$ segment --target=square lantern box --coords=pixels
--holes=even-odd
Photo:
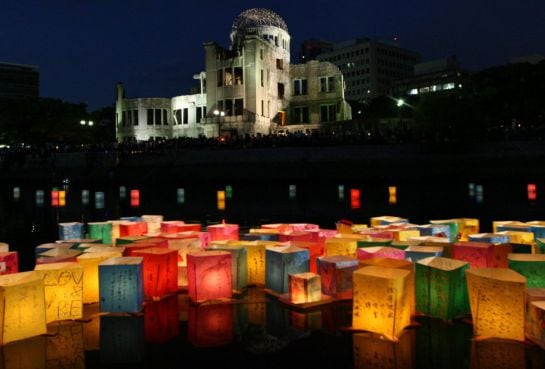
[[[443,247],[429,246],[409,246],[405,251],[405,253],[407,260],[414,262],[430,257],[437,257],[442,256],[443,252]]]
[[[535,242],[534,238],[534,234],[531,232],[509,231],[498,232],[501,234],[506,234],[509,238],[509,243],[511,244],[513,252],[514,253],[530,254],[535,253],[534,246]]]
[[[83,343],[83,330],[82,323],[78,322],[64,322],[55,326],[55,332],[47,337],[47,368],[55,369],[56,368],[61,369],[65,368],[78,369],[85,369],[85,359]]]
[[[545,254],[545,238],[536,238],[535,248],[535,252],[538,254]]]
[[[188,283],[188,291],[190,298],[194,301],[199,301],[226,298],[231,298],[232,294],[231,273],[231,253],[224,251],[201,251],[188,254],[188,263],[187,267]]]
[[[508,259],[509,268],[526,277],[527,281],[527,288],[545,288],[545,255],[536,254],[532,255],[528,254],[509,254]]]
[[[347,256],[338,255],[336,256],[325,256],[317,259],[317,265],[318,273],[321,278],[322,293],[337,299],[348,299],[352,298],[352,290],[353,286],[352,281],[352,274],[358,267],[358,260]]]
[[[470,264],[470,268],[491,268],[494,264],[494,251],[492,243],[472,242],[458,242],[453,245],[452,252],[452,258],[455,259],[468,262]]]
[[[386,225],[398,223],[409,223],[408,219],[395,216],[380,216],[378,217],[374,217],[370,218],[370,223],[371,227],[375,227],[381,225]]]
[[[239,225],[235,224],[218,224],[216,225],[211,225],[207,227],[207,231],[210,233],[210,237],[211,241],[228,240],[239,240]]]
[[[141,236],[148,232],[147,225],[147,224],[148,223],[135,221],[136,222],[124,222],[119,224],[119,233],[120,237],[131,236]]]
[[[378,246],[380,247],[373,247],[357,248],[357,259],[361,260],[373,258],[382,258],[401,259],[405,259],[405,251],[397,248],[391,247],[384,247]]]
[[[7,252],[0,252],[0,275],[10,274],[18,272],[18,253],[15,251]]]
[[[269,243],[269,245],[278,244],[273,241],[249,241],[244,243],[244,247],[246,248],[247,252],[248,285],[263,287],[265,286],[266,248]]]
[[[458,223],[458,229],[459,241],[468,241],[468,236],[471,234],[478,234],[480,230],[480,224],[479,219],[473,218],[459,218],[455,219]]]
[[[545,237],[545,222],[543,221],[532,221],[525,223],[529,226],[529,231],[533,233],[534,233],[535,238],[541,238]]]
[[[86,304],[99,302],[99,264],[108,259],[114,257],[122,257],[122,252],[94,252],[92,253],[85,253],[77,257],[77,263],[83,267],[83,303]]]
[[[201,251],[201,241],[197,238],[166,238],[168,245],[168,249],[176,250],[178,254],[178,258],[177,259],[180,266],[187,266],[187,254],[190,252]]]
[[[286,247],[270,247],[266,249],[266,288],[274,293],[281,294],[288,293],[289,289],[288,278],[289,274],[301,273],[308,272],[309,268],[309,251],[307,250],[291,246]]]
[[[424,225],[421,225],[417,226],[417,227],[420,232],[420,236],[444,237],[450,240],[449,238],[450,234],[450,226],[447,224],[428,224]]]
[[[309,251],[309,271],[313,273],[317,273],[317,258],[323,256],[324,252],[324,246],[316,242],[292,241],[281,244],[284,246],[291,246],[300,248],[305,249]]]
[[[54,248],[47,251],[41,253],[36,256],[38,256],[36,260],[36,265],[41,264],[55,263],[66,262],[76,262],[76,257],[82,254],[81,250],[68,249],[60,248]]]
[[[111,245],[113,242],[112,236],[113,224],[110,222],[89,222],[88,227],[89,237],[92,239],[100,239],[103,244],[107,244]]]
[[[133,256],[139,256],[143,257],[143,270],[144,292],[145,297],[156,300],[168,294],[176,293],[178,289],[178,265],[177,267],[178,254],[176,250],[161,248],[150,248],[142,250],[135,251]]]
[[[447,220],[430,220],[431,225],[432,224],[443,225],[447,225],[449,228],[448,235],[445,236],[449,238],[450,242],[457,242],[459,239],[459,224],[458,220],[454,219],[449,219]]]
[[[35,254],[36,258],[40,256],[43,252],[49,251],[53,249],[71,249],[73,245],[72,243],[68,243],[62,242],[64,243],[60,243],[54,242],[56,243],[47,243],[41,244],[35,247]]]
[[[513,270],[501,268],[485,268],[481,269],[467,269],[466,274],[474,331],[476,338],[498,338],[524,341],[526,278]]]
[[[233,306],[230,304],[205,304],[201,305],[189,305],[188,320],[188,339],[195,347],[213,347],[226,345],[232,342],[234,337],[233,330]]]
[[[288,278],[289,280],[289,302],[296,304],[301,304],[319,302],[322,300],[321,285],[321,280],[319,275],[314,273],[306,272],[304,273],[289,274]]]
[[[144,308],[145,330],[145,339],[147,342],[158,343],[163,343],[168,341],[179,335],[180,330],[178,304],[178,296],[170,296],[158,301],[147,303]]]
[[[44,282],[44,286],[46,307],[46,318],[48,323],[59,320],[76,319],[82,318],[83,314],[83,267],[76,263],[68,262],[70,263],[56,263],[36,265],[35,272],[43,278]]]
[[[524,343],[500,339],[491,339],[489,340],[473,340],[471,347],[470,365],[470,369],[497,369],[501,368],[512,369],[526,369],[532,366],[527,366],[526,351]],[[532,367],[536,369],[541,367]]]
[[[408,331],[403,333],[397,342],[385,340],[378,334],[368,332],[353,334],[353,343],[354,365],[355,369],[371,368],[390,369],[411,369],[415,368],[416,354],[415,331]]]
[[[418,261],[415,265],[416,293],[416,307],[417,311],[432,317],[440,318],[446,320],[451,320],[455,318],[469,313],[469,299],[467,291],[465,272],[469,267],[468,263],[457,260],[439,257],[430,257]]]
[[[84,239],[84,224],[77,222],[72,222],[68,223],[58,223],[59,235],[59,240],[76,239]]]
[[[411,273],[405,270],[371,266],[356,270],[353,274],[353,302],[352,325],[354,329],[364,330],[384,335],[387,339],[396,340],[410,323],[411,311],[409,289]]]
[[[421,232],[417,229],[401,229],[399,230],[394,230],[394,240],[399,241],[407,241],[409,238],[414,237],[419,237]]]
[[[179,232],[178,227],[180,225],[182,225],[186,223],[182,221],[162,221],[160,225],[160,232],[164,234],[175,234]]]
[[[526,321],[526,328],[525,330],[527,338],[545,350],[545,301],[536,301],[528,303],[528,311]]]
[[[100,362],[105,363],[119,364],[138,363],[143,361],[145,354],[145,327],[144,316],[138,315],[108,315],[100,315]]]
[[[107,259],[99,264],[99,282],[100,312],[122,312],[133,313],[141,311],[144,298],[143,281],[143,257],[119,257]]]
[[[325,245],[325,251],[324,255],[329,256],[342,255],[351,257],[356,259],[356,251],[358,247],[358,238],[339,237],[335,237],[326,240]]]
[[[15,341],[21,340],[46,333],[46,312],[44,286],[44,282],[42,277],[34,272],[23,272],[0,276],[0,315],[2,319],[0,327],[0,344],[4,344]]]
[[[248,271],[247,250],[245,246],[239,245],[217,245],[213,244],[208,247],[208,250],[212,250],[225,251],[231,253],[231,267],[232,289],[238,292],[242,291],[242,289],[248,285]]]
[[[82,249],[84,252],[84,254],[103,253],[116,253],[122,254],[118,256],[122,256],[123,253],[125,249],[124,247],[116,247],[104,245],[96,244],[82,244],[86,246],[86,247]]]
[[[147,227],[147,233],[153,234],[158,233],[160,232],[161,228],[161,223],[164,219],[163,215],[142,215],[142,221],[146,223]]]

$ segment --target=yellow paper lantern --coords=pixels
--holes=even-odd
[[[354,329],[360,329],[380,334],[391,340],[396,340],[406,326],[410,325],[411,308],[410,304],[409,287],[411,273],[405,270],[371,266],[359,269],[353,273],[353,302],[352,325]]]
[[[248,284],[250,285],[265,286],[265,272],[266,244],[258,242],[253,243],[249,242],[244,244],[247,250],[247,272]]]
[[[394,231],[394,239],[398,241],[407,241],[411,238],[420,236],[420,231],[417,229],[401,229],[403,230],[398,230]]]
[[[76,263],[69,262],[67,263],[53,263],[36,265],[35,272],[43,278],[46,304],[46,319],[48,323],[59,320],[74,319],[82,318],[83,294],[83,267]]]
[[[389,369],[410,369],[415,367],[416,351],[416,336],[415,331],[406,331],[401,336],[397,342],[382,339],[380,335],[368,332],[353,334],[354,369],[374,368]]]
[[[46,321],[44,291],[44,283],[42,277],[34,272],[24,272],[0,276],[0,316],[3,318],[0,326],[1,331],[0,340],[0,345],[46,333]]]
[[[459,233],[460,241],[468,241],[468,236],[471,234],[475,234],[479,233],[480,229],[480,224],[479,219],[473,218],[460,218],[457,219],[459,227]]]
[[[121,257],[123,252],[119,251],[117,252],[97,252],[85,253],[77,257],[77,261],[83,268],[83,303],[92,303],[99,302],[99,263],[112,257]]]
[[[533,342],[545,350],[545,301],[536,301],[528,304],[528,313],[526,321],[526,336]]]
[[[329,256],[342,255],[351,257],[356,259],[356,255],[357,247],[358,243],[357,242],[358,238],[354,238],[344,237],[347,235],[343,235],[343,237],[336,237],[330,238],[325,241],[325,256]]]
[[[466,271],[468,289],[475,336],[479,338],[487,338],[492,337],[524,341],[524,318],[525,310],[526,278],[513,270],[501,268],[474,268]]]
[[[291,302],[297,304],[317,302],[321,301],[321,279],[319,275],[315,273],[307,272],[305,273],[301,273],[291,274],[288,276],[289,280],[289,297]]]

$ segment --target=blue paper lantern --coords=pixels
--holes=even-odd
[[[100,308],[100,312],[140,312],[144,299],[142,257],[118,257],[109,259],[99,264],[99,286]]]
[[[289,274],[301,273],[309,271],[309,251],[298,247],[288,246],[290,247],[273,247],[266,249],[266,288],[274,292],[282,294],[289,292],[288,275]]]
[[[58,227],[59,229],[59,240],[63,240],[82,239],[84,238],[84,224],[77,222],[72,222],[68,223],[59,223]]]

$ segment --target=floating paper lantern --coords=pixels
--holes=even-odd
[[[189,341],[196,347],[212,347],[225,345],[233,341],[233,307],[229,304],[206,304],[204,305],[189,305],[188,336]]]
[[[449,228],[448,233],[446,236],[451,242],[455,242],[459,240],[459,221],[456,219],[450,219],[446,220],[431,220],[430,222],[431,224],[442,225],[447,225]]]
[[[397,204],[397,187],[395,186],[390,186],[388,187],[389,197],[389,204],[392,205]]]
[[[20,187],[14,187],[13,190],[13,198],[16,202],[17,201],[20,199],[21,192]]]
[[[154,343],[164,343],[179,335],[179,321],[178,300],[178,296],[170,296],[158,301],[151,302],[146,304],[144,309],[145,325],[145,337],[146,341]]]
[[[411,246],[404,250],[407,259],[411,261],[416,262],[422,259],[435,256],[435,257],[442,256],[443,252],[443,247],[429,246]]]
[[[278,241],[279,237],[279,233],[277,231],[266,229],[250,229],[250,233],[244,234],[240,236],[241,241],[242,240],[249,241],[255,241],[259,240],[268,241]]]
[[[338,255],[336,256],[325,256],[317,259],[317,269],[321,279],[322,293],[338,299],[352,298],[352,274],[358,267],[358,260],[345,256]]]
[[[528,303],[528,312],[526,322],[526,336],[533,342],[545,350],[545,301],[535,301]]]
[[[389,247],[377,246],[379,247],[373,247],[357,248],[357,259],[364,260],[362,259],[377,258],[405,259],[405,251],[401,250],[397,248]]]
[[[99,302],[99,264],[104,261],[112,257],[121,257],[123,253],[119,252],[102,252],[86,253],[78,256],[77,261],[83,268],[83,304]]]
[[[310,232],[304,231],[298,231],[300,232],[295,231],[291,231],[289,232],[283,233],[279,233],[278,236],[278,240],[281,242],[298,241],[302,242],[307,241],[307,242],[312,240],[312,235]]]
[[[459,260],[468,262],[470,264],[470,268],[485,268],[492,267],[494,263],[494,254],[493,245],[489,243],[473,242],[458,242],[453,245],[452,252],[452,258]]]
[[[328,256],[342,255],[351,257],[356,259],[356,252],[358,245],[359,240],[351,238],[344,237],[340,238],[334,237],[326,240],[325,245],[325,255]]]
[[[188,254],[187,258],[188,262],[187,270],[188,276],[188,290],[190,298],[194,301],[199,301],[224,298],[230,298],[232,295],[231,272],[231,254],[224,251],[202,251]]]
[[[288,278],[289,274],[301,273],[308,272],[309,253],[308,250],[290,246],[286,247],[272,247],[266,249],[266,256],[265,260],[266,264],[266,279],[265,284],[267,289],[280,294],[288,293],[289,289]]]
[[[526,278],[512,270],[501,268],[486,268],[482,269],[468,269],[466,273],[474,331],[475,335],[479,338],[487,338],[492,337],[524,341],[524,321],[526,286]]]
[[[545,254],[545,238],[537,238],[536,241],[536,253],[541,254]]]
[[[145,349],[145,324],[143,316],[133,315],[100,315],[100,361],[104,363],[124,364],[131,363],[139,363],[144,359]]]
[[[85,360],[83,344],[83,332],[82,323],[70,322],[64,322],[66,323],[57,325],[55,334],[47,337],[47,368],[64,368],[85,369]]]
[[[257,243],[249,243],[244,245],[247,251],[247,259],[248,281],[249,285],[265,286],[265,268],[266,264],[265,262],[266,254],[265,250],[266,248],[265,244],[256,242]]]
[[[239,228],[238,224],[218,224],[216,225],[211,225],[207,227],[207,231],[210,233],[210,237],[211,241],[228,240],[239,240]]]
[[[162,221],[160,225],[160,229],[161,233],[170,234],[176,234],[176,233],[180,232],[179,227],[180,226],[186,224],[182,221]]]
[[[372,217],[370,220],[371,227],[375,227],[381,225],[386,225],[396,223],[408,223],[408,219],[394,216],[380,216],[378,217]]]
[[[36,265],[35,269],[36,273],[42,277],[44,282],[44,286],[46,307],[46,318],[48,323],[59,320],[76,319],[82,318],[83,310],[83,267],[76,263],[67,262],[69,263],[53,263]]]
[[[450,238],[450,226],[447,224],[425,224],[427,225],[423,225],[417,226],[421,236],[447,237],[446,238],[450,241],[449,236]]]
[[[59,191],[55,189],[51,191],[51,206],[54,207],[58,207],[59,205]]]
[[[2,318],[1,325],[0,344],[4,344],[43,334],[46,333],[46,315],[45,310],[44,283],[42,277],[34,272],[24,272],[0,276],[0,311]]]
[[[403,333],[397,342],[385,340],[378,334],[368,332],[362,333],[357,333],[353,335],[354,369],[374,368],[395,369],[410,369],[415,368],[416,347],[415,342],[415,334],[412,330]]]
[[[100,312],[140,312],[144,298],[142,265],[143,261],[142,257],[119,257],[107,259],[99,264],[99,282]]]
[[[0,252],[0,275],[12,274],[18,272],[18,254],[16,251],[8,252]]]
[[[338,197],[339,201],[340,201],[344,200],[345,196],[345,186],[343,185],[338,185]]]
[[[289,197],[290,199],[294,199],[296,198],[297,188],[296,190],[296,185],[292,184],[293,185],[289,185]]]
[[[535,201],[537,198],[537,189],[536,184],[532,183],[529,183],[527,186],[527,197],[529,201]]]
[[[529,227],[529,231],[535,234],[535,238],[541,238],[545,237],[545,222],[541,221],[531,221],[526,223]]]
[[[104,192],[95,192],[95,208],[98,209],[104,209],[105,205],[105,197]]]
[[[9,252],[9,244],[5,243],[1,243],[0,241],[0,252]]]
[[[121,245],[126,246],[127,244],[131,244],[136,242],[139,241],[145,241],[149,239],[149,237],[141,235],[137,236],[121,236],[117,238],[116,243],[117,245]],[[119,227],[122,224],[118,224]],[[122,222],[125,223],[127,222]]]
[[[43,190],[36,190],[35,195],[35,200],[36,206],[42,206],[44,205],[44,201],[45,195]]]
[[[141,236],[148,232],[147,224],[144,222],[138,222],[134,221],[136,222],[124,222],[119,224],[120,237],[131,236]]]
[[[475,188],[475,199],[477,203],[482,203],[484,200],[484,189],[482,185],[476,185]]]
[[[113,244],[112,235],[113,226],[111,222],[88,222],[89,237],[92,239],[97,239],[101,240],[105,244]]]
[[[290,302],[297,304],[317,302],[321,301],[321,280],[320,275],[314,273],[307,272],[303,273],[289,274],[289,298]]]
[[[466,284],[465,270],[469,268],[469,263],[457,260],[439,257],[430,257],[418,261],[415,265],[416,287],[416,307],[417,311],[430,316],[447,320],[451,320],[456,317],[469,313],[469,302]]]
[[[76,257],[81,254],[82,254],[82,250],[64,249],[58,248],[54,248],[47,251],[41,253],[36,256],[38,256],[36,260],[36,265],[43,264],[57,263],[66,262],[76,262]]]
[[[248,276],[247,269],[248,265],[247,256],[247,250],[245,246],[239,245],[210,245],[209,248],[211,250],[216,250],[229,252],[231,255],[231,268],[232,288],[236,291],[240,291],[248,285]]]
[[[508,257],[508,264],[509,268],[523,275],[527,280],[527,288],[545,288],[545,255],[533,254],[535,255],[525,254],[510,254]]]
[[[147,248],[147,249],[135,251],[132,255],[143,257],[143,268],[144,294],[147,298],[156,299],[168,294],[177,292],[178,286],[178,272],[177,263],[178,255],[177,251],[165,248]]]
[[[361,207],[360,194],[360,190],[358,189],[351,189],[350,192],[350,200],[351,208],[354,209],[358,209]]]
[[[527,367],[525,351],[526,349],[524,344],[520,342],[515,342],[507,340],[497,339],[493,339],[489,340],[473,340],[471,351],[471,369],[496,369],[500,368],[519,369],[526,369]]]
[[[225,210],[226,206],[226,202],[225,200],[226,196],[225,195],[225,191],[217,191],[217,209],[220,210]]]
[[[138,189],[134,189],[130,191],[130,203],[131,207],[136,207],[140,206],[140,192]]]
[[[370,239],[367,239],[357,240],[357,248],[377,247],[380,246],[389,246],[393,243],[393,239],[368,238]]]
[[[178,188],[177,191],[177,202],[180,206],[181,205],[185,203],[185,189],[183,188]]]
[[[66,205],[66,191],[58,191],[59,205],[61,207],[65,207]]]
[[[127,188],[124,186],[120,186],[119,189],[119,198],[122,199],[126,199],[127,193]]]
[[[142,221],[146,223],[147,225],[147,232],[150,233],[159,233],[161,228],[161,222],[163,222],[163,216],[161,215],[142,215]]]
[[[483,242],[496,244],[505,243],[509,243],[509,236],[505,234],[495,233],[480,233],[482,234],[477,234],[469,235],[469,238],[468,236],[470,242]]]
[[[88,205],[90,201],[90,191],[88,190],[82,190],[81,193],[81,201],[83,205]]]
[[[509,239],[509,243],[512,245],[513,253],[524,253],[529,254],[533,253],[534,239],[534,233],[530,232],[520,231],[513,231],[507,230],[509,231],[498,232],[499,234],[503,234],[507,235]]]
[[[359,269],[353,273],[353,304],[352,325],[354,329],[360,329],[384,335],[388,339],[395,340],[410,323],[411,312],[409,291],[408,287],[411,273],[405,270],[370,266]]]
[[[68,223],[59,223],[58,227],[59,229],[59,240],[76,239],[80,239],[84,238],[84,224],[77,222],[72,222]]]
[[[324,247],[318,243],[313,242],[295,241],[291,241],[282,245],[298,247],[309,251],[309,271],[313,273],[317,273],[317,258],[323,256],[324,252]]]

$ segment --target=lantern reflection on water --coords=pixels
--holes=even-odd
[[[46,360],[47,356],[47,337],[43,336],[38,336],[0,346],[0,367],[4,369],[24,369],[28,368],[35,369],[44,369],[48,368]]]
[[[200,305],[189,305],[188,337],[189,341],[196,347],[210,347],[226,345],[233,340],[233,306],[229,304],[204,304]]]
[[[364,333],[358,333],[353,335],[354,369],[374,368],[389,369],[410,369],[415,367],[416,348],[415,341],[415,331],[408,331],[403,333],[397,342],[385,340],[378,334],[368,332]]]
[[[0,315],[3,318],[0,326],[1,331],[0,338],[0,345],[46,333],[46,314],[44,286],[44,282],[42,276],[34,272],[23,272],[13,274],[0,276]]]
[[[525,345],[523,343],[506,340],[493,339],[491,340],[474,340],[471,350],[471,362],[470,369],[526,369]]]
[[[145,338],[147,342],[160,343],[166,342],[179,335],[179,321],[178,300],[178,296],[170,296],[158,301],[151,302],[146,304],[144,309],[145,327]]]
[[[85,360],[83,344],[83,332],[82,323],[70,322],[66,322],[56,325],[56,333],[47,337],[47,368],[56,369],[54,368],[62,369],[66,368],[83,369],[85,368]]]
[[[370,266],[356,270],[353,274],[353,304],[352,325],[354,329],[360,329],[384,335],[388,339],[394,340],[399,337],[404,328],[410,324],[411,309],[409,291],[409,281],[411,273],[405,270]]]
[[[100,315],[100,361],[104,363],[117,363],[121,364],[134,363],[139,363],[144,359],[145,353],[145,342],[144,317],[135,315]]]
[[[283,294],[289,292],[288,277],[289,274],[308,272],[309,251],[304,249],[289,246],[287,247],[271,247],[266,249],[266,284],[266,288],[276,293]]]
[[[224,251],[201,251],[188,254],[188,263],[187,267],[188,281],[188,291],[190,298],[194,301],[200,301],[213,299],[228,298],[232,297],[231,272],[231,254]]]
[[[53,263],[36,265],[35,272],[43,278],[44,282],[44,286],[46,307],[46,318],[48,323],[59,320],[74,319],[82,318],[83,310],[83,267],[76,263],[69,262],[67,263]]]
[[[475,336],[479,338],[487,338],[491,337],[524,341],[524,322],[526,287],[526,278],[512,270],[501,268],[485,268],[483,269],[467,269],[466,275],[470,301],[471,312]]]
[[[106,260],[99,264],[99,282],[100,312],[140,312],[144,298],[142,264],[143,260],[142,257],[119,257]]]

